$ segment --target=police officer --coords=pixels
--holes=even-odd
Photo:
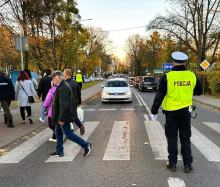
[[[181,145],[181,153],[183,157],[184,169],[184,173],[190,173],[193,169],[192,165],[193,159],[191,152],[191,141],[190,143],[191,132],[190,115],[189,108],[192,104],[192,99],[193,95],[202,95],[202,88],[201,84],[193,72],[186,70],[186,62],[188,57],[185,53],[176,51],[172,53],[173,65],[173,69],[162,77],[159,87],[152,106],[151,111],[153,118],[156,119],[160,105],[162,104],[163,113],[164,113],[166,117],[165,128],[165,134],[167,139],[168,145],[168,157],[167,168],[171,171],[176,171],[177,158],[178,152],[177,147],[178,135],[178,131]]]
[[[78,70],[76,75],[75,78],[76,81],[80,89],[81,92],[82,86],[82,85],[84,81],[83,74],[82,76],[81,70]]]

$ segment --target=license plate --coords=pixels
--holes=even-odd
[[[147,87],[147,89],[154,89],[151,87]]]

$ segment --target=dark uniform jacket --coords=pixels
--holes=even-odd
[[[38,97],[41,97],[42,95],[42,101],[44,101],[50,88],[51,88],[51,83],[52,79],[50,75],[47,75],[45,76],[40,80],[37,93],[38,93]]]
[[[8,101],[16,99],[15,98],[15,93],[14,88],[12,82],[8,77],[4,75],[0,75],[0,100],[4,100]]]
[[[59,121],[67,123],[73,122],[76,117],[77,117],[76,108],[76,104],[72,90],[69,85],[64,79],[63,81],[61,81],[56,90],[53,100],[52,111],[53,109],[52,116],[53,116],[52,119],[54,124],[58,124]]]
[[[75,81],[71,78],[67,79],[66,81],[70,86],[73,92],[75,100],[77,104],[77,105],[81,104],[81,92],[79,87],[77,83],[75,82],[77,81]]]
[[[151,109],[151,113],[153,114],[157,114],[160,106],[161,106],[162,103],[165,96],[166,96],[167,90],[167,79],[166,74],[163,76],[162,76],[158,90],[154,100],[154,102]],[[196,82],[196,86],[195,86],[193,95],[201,95],[202,93],[202,86],[200,82],[197,77]],[[182,71],[186,70],[184,65],[182,66],[176,66],[171,70],[174,71]]]

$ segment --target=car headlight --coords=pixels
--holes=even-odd
[[[102,91],[102,95],[104,96],[108,95],[108,92]]]
[[[126,95],[131,95],[131,92],[129,91],[124,94]]]

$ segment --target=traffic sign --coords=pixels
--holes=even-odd
[[[165,63],[163,64],[162,65],[162,69],[163,71],[167,71],[172,70],[173,66],[173,64],[171,63]]]
[[[210,63],[206,60],[204,60],[200,65],[205,71],[210,65]]]

